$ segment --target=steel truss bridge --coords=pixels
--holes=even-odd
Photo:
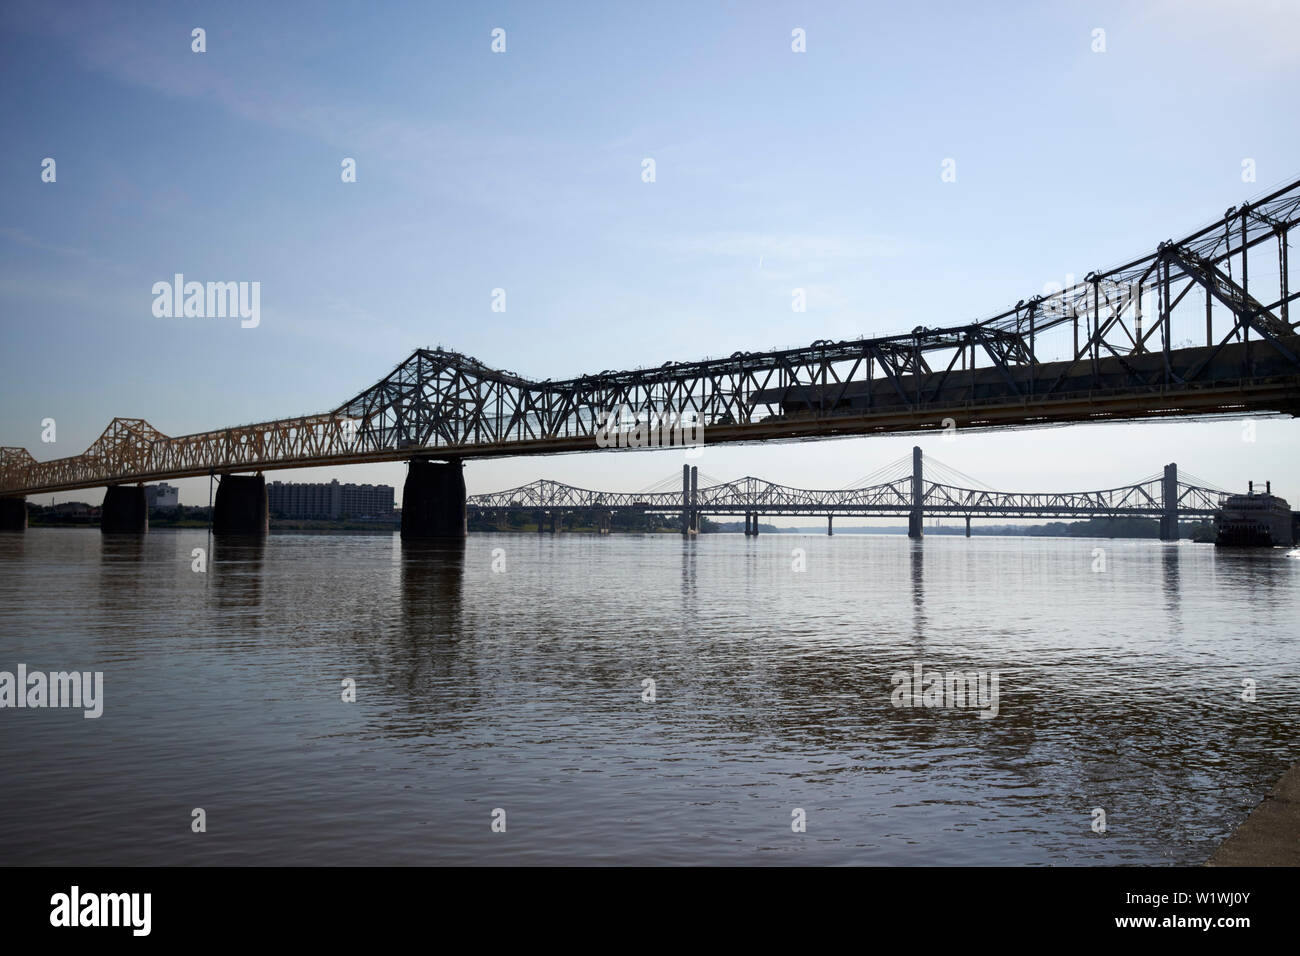
[[[684,480],[680,489],[633,492],[595,491],[544,479],[511,489],[468,497],[467,506],[473,516],[493,520],[512,512],[577,513],[631,513],[734,515],[843,515],[877,517],[912,517],[918,507],[923,514],[966,518],[1043,519],[1084,519],[1092,517],[1140,517],[1206,520],[1214,517],[1227,491],[1196,479],[1179,478],[1176,465],[1133,484],[1092,491],[1035,493],[994,490],[932,458],[925,459],[924,470],[937,474],[938,480],[925,479],[918,450],[911,455],[896,460],[854,486],[836,490],[815,490],[792,487],[753,477],[699,484],[696,475]],[[678,481],[675,474],[657,487]]]
[[[803,439],[952,427],[989,428],[1083,421],[1300,412],[1300,338],[1291,315],[1288,238],[1300,217],[1300,180],[1228,211],[1201,229],[1116,267],[1089,273],[1083,281],[1051,295],[1034,295],[989,318],[898,334],[764,352],[736,352],[727,357],[539,382],[444,349],[419,349],[380,381],[328,412],[170,438],[141,418],[116,418],[83,455],[39,462],[22,447],[0,448],[0,495],[13,497],[99,486],[224,473],[421,458],[448,460],[592,450],[616,411],[619,431],[684,418],[703,427],[705,443]]]

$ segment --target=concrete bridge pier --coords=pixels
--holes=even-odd
[[[535,513],[537,529],[537,533],[541,534],[545,533],[545,512],[539,511]]]
[[[146,492],[142,485],[112,485],[107,488],[101,508],[101,532],[112,534],[141,534],[148,532],[148,512]]]
[[[759,534],[759,523],[760,513],[756,511],[752,513],[752,535],[756,538]]]
[[[968,514],[965,518],[965,535],[968,539],[971,535],[971,518]]]
[[[914,539],[920,539],[923,535],[923,476],[922,453],[919,446],[913,447],[912,507],[909,514],[908,527],[908,537]]]
[[[832,537],[833,533],[833,515],[827,515],[827,535]]]
[[[466,492],[462,461],[439,462],[413,458],[408,464],[408,471],[403,490],[401,538],[405,540],[436,538],[463,538],[467,536]]]
[[[1164,541],[1175,541],[1179,540],[1178,521],[1178,486],[1177,463],[1171,463],[1165,466],[1162,484],[1162,513],[1160,521],[1160,539]]]
[[[269,509],[265,478],[260,473],[252,476],[228,474],[222,475],[217,488],[212,518],[213,534],[253,535],[265,535],[269,533]]]
[[[0,499],[0,531],[25,531],[28,525],[28,515],[25,498],[6,497]]]

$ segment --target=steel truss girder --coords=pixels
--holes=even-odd
[[[922,506],[926,513],[955,516],[1018,517],[1163,516],[1162,481],[1157,477],[1135,484],[1093,491],[1034,493],[974,489],[927,481],[923,483]],[[691,509],[705,513],[724,514],[755,511],[772,514],[817,514],[906,515],[912,507],[911,476],[903,476],[890,481],[857,488],[834,490],[801,489],[751,477],[699,487]],[[684,507],[681,491],[632,493],[589,490],[542,478],[520,487],[467,497],[467,507],[486,512],[604,509],[678,513]],[[1210,517],[1219,509],[1222,491],[1178,481],[1177,512],[1184,517]]]

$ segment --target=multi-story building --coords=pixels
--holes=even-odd
[[[178,489],[164,482],[156,485],[145,486],[146,501],[149,508],[173,508],[179,505]]]
[[[393,486],[344,484],[334,480],[329,483],[287,483],[276,481],[267,484],[268,505],[271,516],[295,519],[386,519],[394,516],[395,493]]]

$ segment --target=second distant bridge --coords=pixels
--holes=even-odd
[[[761,515],[826,515],[828,534],[832,532],[834,516],[906,517],[910,537],[921,538],[925,514],[965,518],[967,536],[972,518],[1029,519],[1085,519],[1093,517],[1146,517],[1159,519],[1161,540],[1177,540],[1179,519],[1212,519],[1227,491],[1204,482],[1181,480],[1176,462],[1166,465],[1161,473],[1131,484],[1098,490],[1071,492],[1016,492],[995,490],[931,458],[928,463],[917,446],[911,456],[896,460],[851,487],[837,490],[813,490],[792,487],[752,477],[700,485],[698,469],[683,465],[680,488],[634,492],[594,491],[544,479],[504,491],[470,496],[466,502],[471,517],[497,520],[511,513],[530,513],[537,518],[538,530],[561,530],[565,515],[593,514],[602,530],[609,530],[613,514],[632,512],[680,516],[682,534],[698,533],[700,515],[744,516],[746,534],[756,535]],[[926,478],[927,464],[937,480]]]

